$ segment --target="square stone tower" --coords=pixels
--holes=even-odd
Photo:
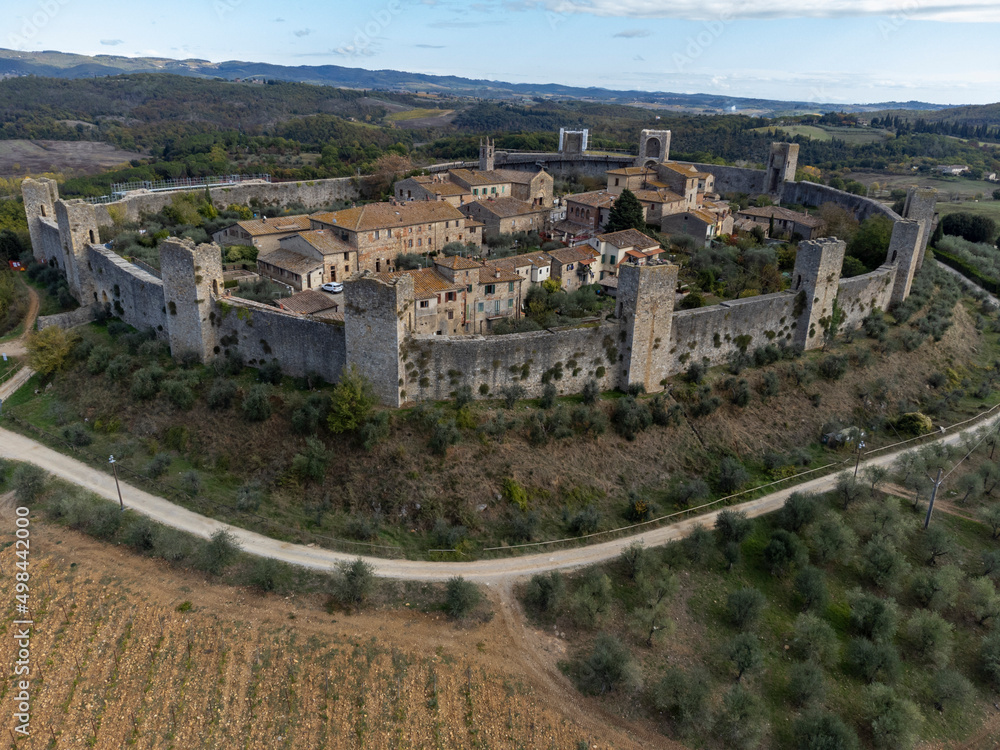
[[[480,141],[479,162],[479,169],[482,171],[490,171],[494,170],[495,160],[495,142],[488,137]]]
[[[60,249],[57,243],[47,242],[53,234],[44,232],[43,224],[53,228],[56,224],[55,204],[59,197],[57,183],[53,180],[46,178],[33,179],[29,178],[22,182],[21,189],[34,258],[40,263],[47,263],[54,258],[61,268],[64,264]]]
[[[635,162],[635,166],[644,167],[650,164],[663,163],[669,161],[671,140],[671,130],[653,130],[643,129],[640,134],[639,155]]]
[[[214,358],[218,330],[213,321],[218,313],[216,300],[224,286],[223,279],[220,248],[215,243],[196,245],[188,239],[170,238],[160,244],[160,259],[167,327],[172,356],[176,357],[187,351],[197,352],[204,363]]]
[[[642,384],[647,391],[663,390],[659,382],[668,376],[670,341],[678,272],[678,266],[670,264],[640,266],[624,263],[619,269],[617,299],[617,314],[619,321],[619,345],[622,357],[619,363],[618,383],[622,390],[633,384]]]
[[[765,187],[766,192],[772,195],[780,195],[783,183],[794,181],[796,172],[799,152],[799,144],[777,142],[771,144],[766,170]]]
[[[347,366],[354,366],[370,380],[376,393],[383,404],[398,407],[405,399],[402,391],[404,384],[400,349],[409,330],[413,327],[415,299],[412,275],[405,274],[390,280],[381,280],[365,272],[345,282],[345,341]]]
[[[918,221],[922,226],[921,246],[916,254],[914,270],[920,270],[932,231],[932,226],[936,208],[936,190],[927,188],[919,188],[914,186],[909,188],[902,215],[904,219]]]
[[[922,248],[926,245],[922,222],[904,219],[894,222],[885,264],[897,266],[890,302],[897,303],[906,299],[910,292],[913,278],[923,254]]]
[[[559,153],[565,155],[580,155],[584,154],[588,147],[589,135],[589,129],[577,130],[577,131],[560,128],[558,148]]]
[[[79,302],[85,306],[97,301],[96,293],[88,256],[88,246],[101,244],[94,205],[79,201],[68,202],[60,200],[55,203],[57,224],[62,245],[64,265],[70,289]]]
[[[804,350],[819,348],[823,343],[824,324],[831,319],[839,287],[839,282],[847,242],[833,238],[823,238],[818,240],[800,242],[793,271],[791,292],[796,294],[795,306],[796,326],[794,341],[797,346]]]

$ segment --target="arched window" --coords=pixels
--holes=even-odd
[[[96,238],[94,230],[89,230],[90,243],[93,244],[97,244],[97,238]]]
[[[650,138],[646,144],[646,151],[645,156],[648,158],[659,158],[661,150],[661,148],[659,140],[655,138]]]
[[[798,275],[796,283],[796,289],[798,289],[801,287],[802,279],[801,275]]]
[[[46,217],[47,215],[46,207],[43,203],[40,206],[41,217]]]

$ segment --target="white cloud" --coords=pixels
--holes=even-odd
[[[695,20],[708,20],[724,18],[825,18],[883,16],[954,22],[1000,22],[1000,6],[993,0],[969,0],[955,4],[917,0],[831,0],[827,2],[806,4],[796,0],[774,0],[764,3],[747,0],[642,0],[542,0],[539,4],[553,12],[587,14],[605,17],[672,18]]]
[[[100,39],[100,44],[104,46],[117,46],[123,44],[123,40],[117,39]]]
[[[613,35],[616,38],[638,38],[651,36],[652,32],[648,29],[627,29]]]

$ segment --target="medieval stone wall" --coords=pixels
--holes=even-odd
[[[724,363],[737,351],[749,352],[768,343],[794,345],[794,337],[798,324],[796,314],[796,295],[788,292],[773,294],[726,302],[714,306],[674,312],[671,334],[667,350],[669,357],[669,374],[680,373],[692,363],[706,360],[713,365]]]
[[[493,336],[412,336],[403,347],[403,360],[406,400],[439,400],[451,398],[458,387],[466,384],[472,387],[475,397],[498,397],[504,387],[514,384],[524,387],[528,397],[540,397],[546,380],[552,382],[561,394],[578,393],[588,379],[595,378],[604,390],[616,387],[620,353],[619,328],[617,323],[606,323],[598,326]]]
[[[108,306],[113,314],[138,329],[153,328],[161,338],[167,338],[166,313],[162,281],[130,263],[110,250],[98,245],[89,247],[87,256],[93,279],[97,304]],[[81,300],[85,305],[87,300]]]
[[[346,360],[345,330],[343,325],[283,312],[271,306],[237,298],[227,298],[218,302],[213,319],[217,325],[220,353],[236,347],[251,367],[277,360],[285,374],[299,377],[315,373],[330,384],[338,381]]]
[[[245,205],[258,204],[263,207],[283,207],[292,203],[299,203],[309,208],[320,207],[339,201],[357,199],[360,195],[355,178],[335,178],[323,180],[281,183],[249,182],[235,186],[209,188],[214,206],[222,210],[230,204]],[[111,212],[121,209],[125,221],[138,221],[143,213],[156,213],[171,203],[176,192],[141,192],[137,191],[116,202],[95,206],[98,224],[102,226],[112,223]],[[204,188],[195,188],[191,192],[204,195]]]
[[[861,321],[875,309],[886,310],[889,306],[897,271],[896,266],[883,265],[874,272],[840,280],[838,286],[837,304],[843,315],[840,325],[840,331],[855,329],[861,325]]]

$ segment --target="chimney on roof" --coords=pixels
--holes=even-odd
[[[267,222],[267,218],[266,216],[262,216],[262,223],[266,223]]]
[[[498,268],[495,272],[495,276],[496,278],[500,278],[500,271]]]

